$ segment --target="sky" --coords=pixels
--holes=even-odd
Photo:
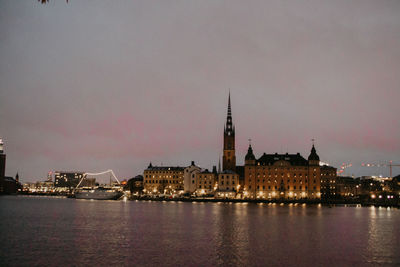
[[[0,133],[7,156],[6,175],[14,176],[18,172],[23,182],[43,180],[49,171],[64,170],[95,172],[112,169],[119,178],[129,178],[141,174],[148,164],[168,166],[188,166],[192,160],[202,167],[211,169],[222,155],[223,143],[223,129],[226,118],[229,89],[231,93],[233,121],[236,127],[236,155],[238,164],[243,164],[250,138],[256,158],[265,153],[299,153],[308,158],[313,140],[321,160],[337,168],[343,163],[353,164],[345,173],[351,175],[389,175],[388,168],[368,168],[359,166],[364,162],[383,163],[390,160],[400,164],[400,15],[400,1],[351,0],[321,1],[242,1],[103,1],[51,0],[45,6],[34,0],[0,0]],[[394,174],[400,174],[398,167],[393,169]]]

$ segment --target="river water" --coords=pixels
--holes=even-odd
[[[0,198],[0,266],[192,266],[353,266],[400,265],[400,210],[387,208],[361,207],[327,207],[315,205],[295,205],[230,203],[199,203],[132,201],[96,201],[46,197],[4,196]]]

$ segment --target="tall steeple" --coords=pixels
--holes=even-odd
[[[228,102],[227,117],[225,126],[224,127],[224,140],[223,161],[223,170],[230,170],[235,171],[236,166],[235,147],[235,128],[233,124],[232,117],[231,102],[230,93],[229,91]]]
[[[230,92],[229,90],[228,101],[228,112],[227,116],[231,116],[231,103],[230,96]]]
[[[228,136],[233,135],[234,135],[234,126],[232,120],[231,102],[230,96],[230,92],[229,91],[228,101],[227,118],[226,120],[225,131],[226,132]]]

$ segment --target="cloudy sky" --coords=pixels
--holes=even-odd
[[[386,168],[360,168],[362,162],[400,161],[400,105],[400,1],[319,1],[234,1],[102,1],[52,0],[44,6],[35,0],[0,0],[0,137],[4,139],[7,158],[6,174],[13,175],[18,171],[23,181],[39,181],[51,170],[78,170],[94,172],[112,168],[118,177],[131,177],[141,173],[150,161],[157,165],[188,165],[192,159],[202,167],[211,168],[222,154],[222,140],[229,87],[231,92],[234,125],[236,125],[237,163],[243,163],[250,137],[257,157],[263,153],[286,152],[308,156],[313,137],[321,159],[337,167],[344,162],[354,164],[347,173],[357,175],[378,174],[389,175]],[[400,173],[399,167],[393,173]]]

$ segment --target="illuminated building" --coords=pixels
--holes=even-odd
[[[207,169],[206,170],[202,170],[202,171],[195,174],[196,194],[198,195],[211,194],[216,188],[216,177],[217,175],[215,171],[211,172]]]
[[[85,173],[83,172],[63,171],[56,171],[55,174],[55,179],[54,186],[60,188],[73,188],[77,186],[82,178],[84,177]]]
[[[147,169],[145,170],[143,175],[144,179],[144,192],[148,194],[154,194],[165,193],[169,194],[173,193],[177,191],[183,191],[184,187],[183,188],[184,174],[184,167],[174,167],[154,166],[150,163]]]
[[[265,153],[258,159],[254,156],[252,147],[250,143],[245,160],[245,176],[244,193],[245,197],[252,198],[281,199],[316,199],[320,198],[320,190],[321,172],[319,164],[319,157],[316,152],[314,145],[312,147],[311,152],[307,160],[300,155],[300,153],[294,154],[267,154]]]
[[[213,168],[213,171],[211,172],[207,169],[202,169],[194,164],[194,161],[192,161],[191,165],[185,168],[184,173],[184,192],[187,193],[199,195],[211,194],[216,189],[215,186],[217,173],[215,165]]]
[[[201,168],[195,165],[194,161],[192,161],[191,165],[185,168],[184,173],[184,192],[192,194],[193,193],[197,190],[197,183],[196,174],[200,172],[201,172]]]
[[[232,197],[236,196],[237,193],[240,188],[239,179],[239,175],[236,173],[230,170],[226,170],[218,174],[218,182],[217,186],[218,190],[217,195],[221,197]]]
[[[323,199],[327,199],[336,198],[337,196],[337,187],[336,189],[337,181],[337,169],[333,167],[325,165],[324,165],[320,167],[321,171],[321,198]]]

